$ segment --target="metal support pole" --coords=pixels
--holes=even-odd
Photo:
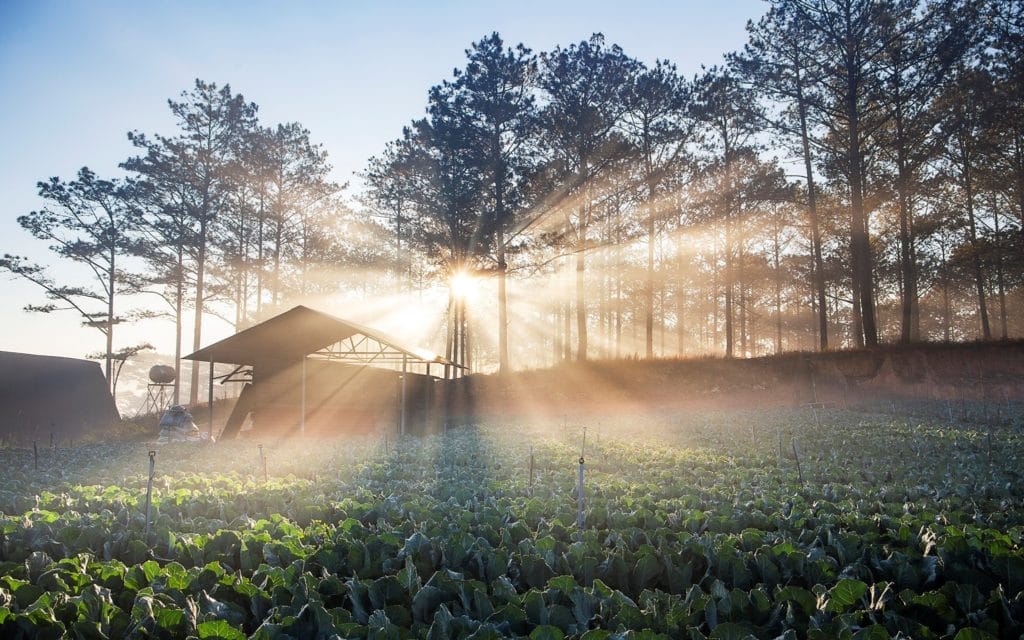
[[[149,467],[146,500],[146,517],[144,537],[147,541],[150,529],[151,517],[151,508],[153,483],[155,472],[155,464],[156,450],[148,450],[149,463]]]
[[[534,484],[534,470],[535,462],[533,446],[531,445],[530,449],[529,464],[529,489],[532,495],[533,486]]]
[[[301,413],[300,420],[300,434],[305,434],[306,408],[306,363],[307,359],[304,354],[302,361],[301,376],[301,392],[300,409]]]
[[[579,457],[578,472],[578,487],[577,524],[578,540],[582,543],[582,539],[584,524],[584,477],[585,461],[583,456]]]
[[[209,430],[208,430],[211,440],[213,436],[214,412],[214,362],[212,357],[209,364],[209,390],[208,394],[209,416]]]
[[[796,438],[792,442],[792,447],[797,468],[798,472],[798,476],[801,486],[805,485],[804,484],[804,479],[802,473],[802,468],[800,462],[800,458]]]
[[[579,458],[578,477],[578,487],[577,524],[578,540],[582,542],[584,524],[584,494],[585,448],[586,428],[584,427],[581,445],[581,454]]]
[[[408,358],[406,354],[403,354],[402,359],[401,391],[400,406],[400,435],[403,436],[406,434],[406,402]]]

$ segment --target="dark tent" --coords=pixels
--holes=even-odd
[[[77,359],[0,351],[0,397],[5,415],[0,424],[0,435],[7,439],[47,442],[51,434],[59,441],[78,438],[85,434],[106,428],[119,420],[119,415],[99,363]]]

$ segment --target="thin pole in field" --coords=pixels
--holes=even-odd
[[[208,397],[209,419],[208,434],[211,440],[213,439],[214,419],[214,378],[215,371],[212,356],[209,365],[209,374]]]
[[[783,438],[782,440],[781,428],[777,424],[776,431],[777,429],[778,449],[778,456],[780,467],[782,464],[784,459]]]
[[[37,442],[33,440],[34,467],[35,470],[38,470],[38,451]]]
[[[408,356],[403,353],[402,360],[402,372],[400,377],[401,381],[400,394],[400,408],[399,435],[403,438],[406,434],[406,413],[407,391],[408,361]]]
[[[584,492],[585,448],[586,430],[584,426],[581,447],[581,452],[578,463],[578,479],[577,490],[578,494],[577,515],[577,528],[579,541],[582,542],[582,538],[584,525],[584,505],[585,501]]]
[[[802,469],[800,464],[800,460],[796,438],[792,442],[792,447],[797,467],[799,480],[802,486],[804,483],[804,479],[802,473]]]
[[[155,472],[155,464],[156,450],[148,450],[149,467],[146,500],[146,517],[144,537],[147,541],[150,529],[152,496],[153,483]]]
[[[267,460],[266,456],[264,452],[264,444],[258,444],[259,455],[265,483],[268,482]]]
[[[530,448],[529,465],[529,488],[532,496],[532,492],[534,484],[534,470],[535,466],[534,449],[532,444]]]

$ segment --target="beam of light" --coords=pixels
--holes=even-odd
[[[457,299],[462,300],[468,300],[475,297],[479,287],[478,279],[467,271],[457,271],[449,278],[449,286],[453,296]]]

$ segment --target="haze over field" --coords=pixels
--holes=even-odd
[[[344,2],[0,3],[0,297],[0,637],[441,640],[751,640],[1003,640],[1024,634],[1024,0],[781,0],[718,2]]]

